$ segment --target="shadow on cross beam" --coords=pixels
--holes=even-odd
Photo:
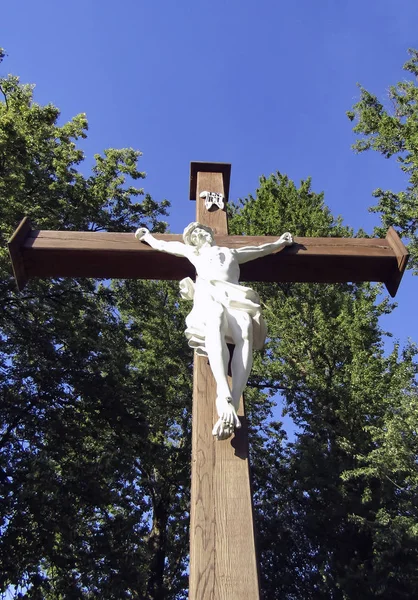
[[[85,232],[34,230],[28,219],[24,218],[8,243],[18,289],[22,290],[29,279],[36,277],[62,278],[66,277],[162,279],[179,280],[185,277],[194,277],[194,269],[187,259],[159,252],[144,244],[138,243],[133,233]],[[312,238],[294,237],[295,244],[268,256],[241,265],[241,281],[338,283],[343,282],[381,282],[385,284],[391,296],[395,296],[408,260],[408,252],[395,230],[391,226],[385,238]],[[232,248],[275,241],[275,236],[241,236],[215,235],[215,244]],[[182,241],[182,235],[166,234],[155,234],[156,238],[168,241]]]
[[[240,415],[241,428],[235,430],[234,435],[231,441],[231,444],[234,449],[234,455],[243,460],[249,460],[248,430],[248,424],[246,415]]]

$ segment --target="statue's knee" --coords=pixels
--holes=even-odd
[[[220,331],[218,330],[223,329],[228,326],[225,320],[224,315],[222,310],[217,310],[208,315],[207,316],[206,321],[206,325],[209,332]]]
[[[242,337],[244,341],[252,340],[253,331],[253,327],[251,318],[249,315],[245,315],[245,318],[243,318],[242,327]]]

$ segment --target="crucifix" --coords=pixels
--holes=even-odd
[[[219,416],[216,406],[216,384],[207,357],[195,353],[194,361],[191,500],[190,521],[190,563],[189,596],[190,600],[259,600],[258,571],[249,468],[247,426],[242,396],[236,404],[236,422],[232,418],[230,430],[216,430]],[[145,243],[140,243],[129,233],[49,231],[35,231],[25,217],[9,242],[9,250],[18,287],[21,291],[31,277],[64,277],[180,279],[195,277],[193,265],[185,254],[165,254]],[[281,251],[241,264],[241,278],[246,281],[313,282],[331,283],[372,281],[385,283],[391,297],[395,295],[407,263],[408,253],[394,229],[390,227],[386,238],[283,238]],[[225,206],[229,196],[230,164],[192,162],[190,177],[190,199],[196,200],[196,220],[204,231],[211,228],[216,247],[237,250],[247,247],[277,245],[277,238],[265,236],[228,236]],[[157,234],[151,238],[165,242],[182,242],[181,235]],[[138,233],[138,238],[147,241],[146,229]],[[212,433],[213,422],[215,428],[215,441]]]

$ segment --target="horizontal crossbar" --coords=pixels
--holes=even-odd
[[[185,259],[159,252],[145,244],[137,241],[132,233],[86,232],[33,230],[28,220],[24,219],[9,242],[9,248],[16,280],[20,291],[29,279],[34,277],[53,278],[67,277],[163,279],[176,280],[195,275],[193,266]],[[390,228],[385,239],[375,238],[313,238],[295,237],[295,244],[270,255],[241,265],[241,277],[242,281],[335,283],[342,282],[384,282],[391,296],[395,295],[407,263],[408,252],[394,229]],[[249,245],[258,245],[278,239],[270,236],[215,236],[216,245],[233,248]],[[182,236],[173,234],[155,234],[156,238],[168,241],[182,241]]]

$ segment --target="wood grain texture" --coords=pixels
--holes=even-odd
[[[107,278],[180,279],[194,276],[194,269],[187,260],[158,252],[144,243],[140,243],[129,233],[46,231],[31,230],[26,221],[25,227],[19,227],[9,245],[14,270],[21,290],[28,277],[82,277]],[[272,255],[241,265],[241,281],[312,282],[327,283],[372,281],[385,283],[391,295],[395,295],[407,263],[408,252],[394,229],[390,228],[386,238],[295,238],[295,244]],[[276,239],[270,236],[228,236],[222,232],[215,235],[217,245],[235,248],[245,245],[258,245]],[[199,221],[207,217],[211,226],[220,231],[219,215],[227,215],[222,211],[217,210],[204,214],[204,201],[200,198],[197,207]],[[182,236],[171,234],[156,234],[157,238],[169,241],[182,240]],[[208,173],[203,173],[201,179],[201,185],[208,185]]]
[[[194,372],[192,454],[191,514],[190,527],[190,563],[189,600],[259,600],[258,566],[256,553],[249,465],[247,429],[242,398],[239,413],[243,426],[232,439],[221,441],[214,440],[211,430],[218,417],[215,406],[216,386],[207,358],[195,356]],[[227,220],[225,211],[218,210],[207,212],[203,200],[198,197],[196,221],[209,225],[224,237],[227,233]],[[197,175],[197,196],[203,190],[223,193],[223,180],[219,173],[212,174],[204,172]]]
[[[248,433],[242,398],[238,414],[243,425],[233,439],[216,442],[211,433],[212,425],[218,418],[215,405],[216,393],[215,382],[206,358],[195,356],[194,368],[192,442],[192,461],[189,600],[259,600],[258,568],[254,528],[248,453]]]
[[[231,163],[214,163],[193,161],[190,165],[190,179],[189,200],[196,200],[197,195],[197,174],[205,172],[218,173],[222,175],[223,189],[223,193],[227,201],[229,196],[231,169]],[[208,191],[217,191],[215,190],[205,190]]]
[[[203,191],[223,193],[223,180],[222,173],[197,172],[197,188],[196,211],[196,221],[211,227],[215,235],[222,235],[227,236],[227,220],[226,209],[221,210],[215,206],[209,211],[206,209],[204,199],[199,198],[199,194]]]
[[[242,397],[238,413],[243,427],[235,432],[234,439],[216,443],[215,452],[214,488],[216,558],[215,565],[215,591],[214,598],[225,600],[240,598],[247,600],[259,600],[259,576],[251,490],[247,423],[244,412],[243,398]]]
[[[216,550],[215,545],[215,494],[214,490],[215,448],[213,437],[211,432],[214,415],[214,410],[216,394],[215,384],[206,359],[195,354],[194,367],[192,432],[191,498],[190,523],[190,561],[189,594],[190,600],[205,600],[214,599]]]

